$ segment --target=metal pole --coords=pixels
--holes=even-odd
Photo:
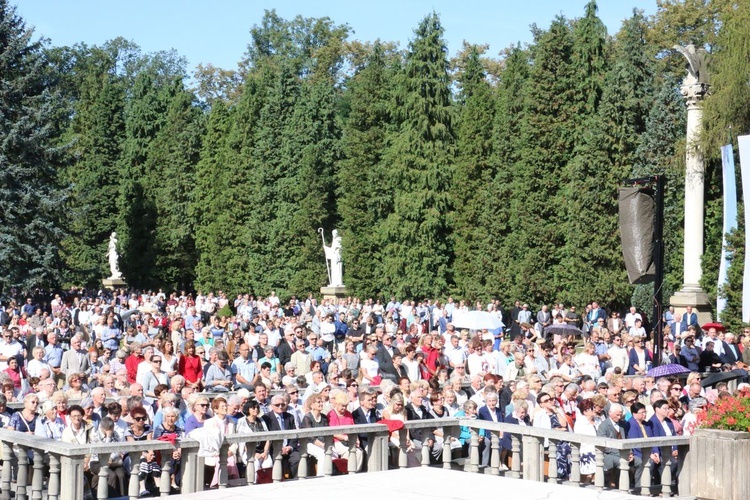
[[[662,292],[664,277],[664,250],[663,231],[665,175],[658,175],[654,177],[656,182],[655,203],[654,248],[654,268],[655,266],[653,323],[654,355],[653,366],[657,366],[661,365],[663,346],[663,326],[662,316],[663,312],[662,299]]]

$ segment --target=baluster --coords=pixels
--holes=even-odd
[[[297,477],[300,479],[307,479],[309,474],[309,466],[308,461],[309,459],[309,455],[307,451],[307,445],[310,440],[307,438],[299,438],[300,448],[299,446],[300,454],[300,461],[298,467],[298,472]]]
[[[165,497],[170,495],[172,480],[171,481],[172,469],[172,456],[173,450],[161,450],[161,457],[162,461],[161,466],[161,472],[159,488],[161,497]]]
[[[538,453],[537,455],[539,460],[538,465],[536,472],[536,481],[545,482],[544,465],[545,467],[545,438],[539,437],[535,439]]]
[[[468,472],[478,472],[480,463],[479,444],[479,436],[477,431],[473,428],[470,429],[471,435],[470,441],[469,456],[469,460],[465,469]]]
[[[333,436],[328,435],[323,438],[325,451],[323,463],[323,476],[331,476],[333,473]],[[318,464],[319,468],[322,464]]]
[[[557,441],[550,439],[549,442],[548,455],[549,459],[548,474],[548,483],[558,483],[557,458]],[[544,480],[543,475],[540,479]]]
[[[420,462],[421,466],[425,467],[430,465],[430,456],[431,450],[427,443],[429,442],[425,439],[422,444],[420,451],[421,460]]]
[[[32,494],[31,496],[32,500],[42,500],[43,496],[44,472],[44,455],[41,450],[34,448],[33,451],[33,459],[34,461],[32,483]]]
[[[18,461],[17,483],[16,492],[16,500],[27,500],[28,472],[28,447],[19,445],[19,452],[17,457]]]
[[[256,473],[255,466],[256,462],[255,455],[255,451],[257,443],[251,442],[253,443],[246,443],[247,456],[246,479],[248,485],[255,484],[255,477]]]
[[[443,464],[443,469],[451,469],[452,455],[452,449],[451,444],[454,433],[452,427],[447,427],[443,429],[444,431],[443,456],[442,454]]]
[[[109,469],[108,464],[108,460],[103,460],[101,459],[110,455],[107,453],[100,453],[100,470],[98,474],[98,481],[97,490],[96,494],[98,499],[107,499],[109,495],[107,478]]]
[[[581,481],[580,466],[580,447],[579,443],[571,442],[571,469],[570,482],[572,485],[579,486]]]
[[[662,488],[662,497],[671,497],[671,464],[673,459],[672,456],[672,450],[671,446],[664,446],[660,448],[661,452],[662,470],[661,478]]]
[[[498,475],[500,468],[500,440],[498,435],[498,431],[494,431],[490,433],[491,438],[490,471],[491,475]]]
[[[283,462],[282,464],[283,457],[282,452],[283,444],[283,440],[273,440],[274,460],[272,474],[273,482],[281,482],[283,478]]]
[[[629,465],[629,456],[632,450],[619,450],[620,457],[619,464],[619,469],[620,473],[619,478],[619,490],[621,491],[628,492],[630,488]]]
[[[654,465],[650,459],[650,455],[652,452],[651,448],[642,448],[642,461],[643,471],[641,475],[641,496],[650,496],[651,492],[652,473],[652,469]]]
[[[218,489],[223,489],[227,488],[228,482],[228,458],[229,444],[225,440],[220,448],[219,453],[219,460],[217,465],[219,468]]]
[[[511,472],[510,477],[518,479],[522,478],[521,477],[521,441],[518,435],[514,434],[510,436],[512,445],[511,450],[512,455]]]
[[[12,463],[14,455],[11,444],[4,441],[2,442],[3,454],[3,464],[1,486],[0,499],[5,500],[11,500]]]
[[[128,491],[128,495],[131,500],[135,500],[139,498],[140,490],[140,483],[138,475],[139,475],[140,463],[141,454],[136,452],[134,453],[130,453],[131,467],[129,484]]]
[[[399,431],[399,447],[398,464],[399,468],[406,468],[408,464],[407,449],[408,451],[408,432],[405,428]]]
[[[356,435],[350,435],[349,445],[348,470],[348,474],[357,474],[361,465],[361,461],[362,453],[357,446],[357,442]],[[428,457],[428,466],[429,464],[429,455]]]
[[[595,462],[596,466],[595,479],[595,487],[599,490],[604,489],[605,483],[604,461],[604,457],[603,448],[599,446],[595,446]]]
[[[60,493],[60,460],[57,454],[48,454],[49,458],[49,474],[47,490],[47,500],[58,500]]]
[[[678,459],[677,477],[678,481],[678,494],[681,496],[688,497],[690,492],[690,487],[691,480],[690,473],[690,468],[688,465],[688,456],[690,452],[690,448],[689,445],[680,445],[678,448],[679,452]]]
[[[198,491],[202,491],[204,486],[203,477],[203,459],[197,456],[198,448],[193,447],[189,448],[184,447],[181,453],[181,494],[192,493]]]

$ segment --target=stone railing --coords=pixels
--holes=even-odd
[[[682,466],[689,451],[689,437],[655,438],[632,440],[615,440],[572,433],[477,420],[446,419],[411,421],[404,424],[407,431],[422,430],[425,440],[438,430],[444,442],[441,460],[443,469],[458,468],[470,472],[562,484],[581,485],[579,460],[581,445],[593,445],[596,451],[596,470],[592,487],[605,488],[604,448],[616,449],[620,452],[619,489],[626,492],[630,487],[629,460],[631,450],[641,448],[647,458],[654,446],[660,448],[663,457],[671,463],[672,447],[676,446],[680,452],[677,464],[680,495],[688,495],[690,485],[689,468]],[[171,450],[181,448],[181,492],[190,494],[205,488],[204,459],[199,456],[199,443],[191,439],[181,439],[175,444],[163,441],[74,445],[0,428],[0,441],[4,458],[0,482],[0,500],[10,500],[13,473],[16,469],[15,499],[80,500],[84,495],[84,464],[87,455],[119,452],[135,454],[145,450],[162,451],[162,473],[158,485],[162,497],[170,494]],[[281,456],[282,440],[299,439],[300,461],[297,476],[303,480],[313,476],[313,460],[307,453],[307,443],[315,438],[324,442],[325,455],[322,463],[317,463],[320,475],[329,476],[334,474],[333,436],[339,434],[364,435],[368,437],[366,470],[370,472],[388,470],[390,457],[395,456],[394,466],[401,468],[409,466],[409,455],[418,453],[417,460],[424,467],[434,464],[427,445],[415,451],[406,431],[399,432],[398,447],[392,442],[387,427],[380,424],[227,435],[219,452],[219,488],[226,488],[231,484],[227,475],[227,462],[231,445],[244,444],[250,448],[270,440],[276,453],[271,480],[278,482],[284,479]],[[570,477],[564,480],[557,476],[556,450],[560,442],[570,443],[572,467]],[[460,435],[460,426],[470,427],[471,437],[468,457],[458,460],[449,443]],[[128,495],[132,500],[139,497],[138,458],[133,456]],[[107,480],[108,468],[102,459],[97,491],[92,492],[96,498],[107,498],[108,490]],[[479,437],[481,429],[489,435],[490,459],[487,467],[481,467]],[[502,433],[511,434],[510,468],[501,463],[500,440]],[[670,496],[671,468],[665,465],[662,472],[660,490],[663,496]],[[249,460],[244,477],[232,484],[253,484],[255,479],[254,461]],[[642,492],[650,494],[650,469],[646,463],[641,480]],[[354,453],[349,456],[348,474],[357,474]],[[350,439],[350,446],[357,446],[357,439]],[[545,453],[545,439],[549,447]],[[545,459],[549,465],[545,473]]]
[[[658,488],[663,497],[671,496],[671,466],[676,461],[680,496],[688,496],[690,487],[689,468],[683,468],[689,453],[689,437],[674,437],[618,440],[554,430],[477,420],[461,420],[461,425],[470,427],[472,436],[469,459],[464,470],[476,472],[480,471],[478,430],[482,429],[490,433],[491,449],[489,473],[515,478],[581,486],[580,459],[581,444],[595,446],[595,458],[596,468],[593,484],[598,489],[605,488],[604,457],[605,448],[619,450],[619,464],[618,489],[625,492],[630,491],[630,455],[633,450],[642,449],[642,457],[649,457],[653,448],[659,448],[664,464],[662,468],[660,484],[652,486],[649,460],[644,460],[641,478],[641,494],[648,496]],[[569,442],[571,449],[571,473],[569,479],[563,480],[557,476],[557,448],[560,442]],[[501,470],[499,437],[505,432],[510,434],[512,446],[510,454],[512,467],[507,471]],[[673,446],[678,450],[678,458],[672,457]],[[546,456],[548,473],[544,474]],[[545,454],[545,441],[549,443]]]

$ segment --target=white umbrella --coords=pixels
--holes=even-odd
[[[462,314],[454,319],[452,323],[456,328],[460,328],[474,330],[480,330],[484,329],[491,330],[496,330],[505,326],[498,316],[492,313],[484,311],[470,311]]]

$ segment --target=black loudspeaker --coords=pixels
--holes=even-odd
[[[619,190],[619,209],[621,238],[624,258],[630,284],[641,284],[653,282],[655,278],[654,249],[655,239],[655,202],[651,189],[640,187],[624,187]]]

